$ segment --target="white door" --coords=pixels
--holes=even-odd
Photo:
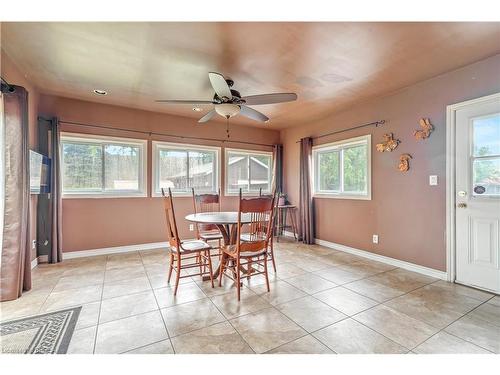
[[[456,211],[456,282],[500,293],[500,94],[484,100],[479,100],[459,108],[455,111],[455,134],[456,168],[455,172],[456,180],[455,193]]]

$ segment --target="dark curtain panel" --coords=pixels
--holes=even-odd
[[[299,197],[299,240],[306,244],[314,244],[314,222],[313,201],[311,193],[311,179],[312,157],[312,138],[303,138],[300,142],[300,162]]]
[[[4,117],[2,123],[2,147],[4,167],[4,210],[0,276],[0,301],[12,300],[21,296],[22,292],[31,289],[31,249],[29,238],[30,233],[29,218],[30,191],[29,186],[29,137],[28,108],[28,92],[22,87],[12,85],[13,91],[2,90],[3,109]]]
[[[60,151],[60,125],[57,118],[53,118],[51,122],[50,152],[51,160],[51,179],[50,206],[52,226],[51,247],[48,259],[50,263],[62,262],[62,210],[60,160],[59,149]]]
[[[274,188],[277,193],[283,193],[283,145],[279,144],[273,145],[274,173]]]

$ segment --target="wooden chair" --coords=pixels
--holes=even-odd
[[[212,248],[208,243],[202,240],[189,240],[183,241],[179,238],[174,209],[172,193],[169,187],[168,192],[168,197],[162,187],[162,194],[164,198],[164,202],[167,226],[166,225],[170,249],[170,263],[168,277],[168,284],[170,281],[173,269],[176,273],[176,279],[174,293],[174,297],[177,292],[180,278],[195,276],[209,275],[213,287],[214,288],[212,266],[210,252]],[[185,269],[193,268],[199,266],[200,272],[196,274],[192,274],[181,276],[181,271]],[[187,263],[183,265],[183,261],[195,259]],[[208,266],[208,272],[205,271]]]
[[[276,271],[276,267],[274,255],[274,238],[275,226],[275,222],[277,211],[276,206],[277,208],[277,205],[278,199],[275,199],[275,203],[273,213],[273,225],[272,229],[273,235],[270,240],[269,243],[269,247],[268,256],[267,260],[271,262],[272,262],[273,267],[275,273]],[[274,194],[263,194],[262,192],[262,188],[260,188],[259,191],[259,197],[265,197],[272,198],[276,195]],[[249,241],[249,237],[247,233],[245,233],[241,235],[241,239],[244,241]]]
[[[240,188],[240,193],[238,219],[238,230],[236,244],[222,247],[222,257],[220,265],[219,287],[222,285],[222,280],[223,274],[236,281],[238,301],[240,300],[241,281],[241,272],[246,270],[246,277],[248,278],[252,275],[264,274],[266,280],[267,290],[270,291],[269,281],[267,267],[269,242],[271,241],[273,226],[274,196],[270,197],[261,197],[244,199]],[[250,222],[243,224],[241,219],[243,214],[250,215]],[[228,268],[231,272],[233,277],[225,272]],[[246,234],[245,240],[242,240],[242,234]],[[254,269],[254,265],[261,267]]]
[[[217,194],[200,194],[196,195],[193,187],[192,189],[193,203],[194,213],[213,212],[220,212],[220,188]],[[219,249],[221,246],[221,241],[223,237],[220,232],[216,225],[212,224],[206,224],[196,223],[196,232],[197,238],[206,241],[218,241]]]

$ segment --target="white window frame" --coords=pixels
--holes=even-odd
[[[228,154],[232,152],[247,155],[247,156],[260,155],[270,156],[271,160],[270,168],[268,174],[268,178],[270,189],[272,189],[274,160],[273,159],[273,152],[267,151],[261,151],[244,149],[230,148],[225,148],[225,159],[224,163],[225,167],[225,173],[224,192],[226,196],[239,196],[239,191],[228,191],[228,166],[229,158]],[[246,196],[255,196],[259,194],[259,190],[250,190],[248,191],[243,191],[242,194]],[[262,193],[271,193],[271,191],[263,190]],[[248,171],[249,181],[251,180],[250,171]]]
[[[318,198],[348,199],[365,200],[371,200],[371,146],[371,134],[352,138],[321,145],[313,146],[312,155],[312,175],[313,197]],[[343,192],[343,175],[344,171],[343,164],[343,155],[342,150],[348,148],[360,145],[367,145],[367,169],[366,173],[367,177],[367,189],[366,193],[357,194],[352,192]],[[318,153],[326,151],[332,151],[337,149],[340,153],[340,161],[339,165],[340,171],[340,191],[336,192],[332,191],[319,190]]]
[[[159,149],[175,149],[183,151],[206,151],[215,152],[216,157],[215,164],[216,162],[215,171],[215,185],[213,193],[218,193],[220,186],[220,178],[221,174],[220,172],[221,164],[220,159],[221,149],[220,147],[201,145],[165,142],[159,141],[152,141],[152,197],[161,197],[162,195],[159,186]],[[186,191],[172,191],[172,195],[180,197],[192,197],[191,187]]]
[[[131,138],[123,138],[107,136],[63,132],[61,135],[60,149],[59,151],[60,155],[61,171],[64,162],[63,145],[64,141],[71,141],[92,144],[121,144],[125,145],[138,146],[140,150],[139,173],[139,190],[116,190],[107,192],[105,191],[92,191],[64,192],[64,179],[61,175],[61,180],[62,198],[75,198],[79,199],[84,198],[118,198],[141,197],[147,197],[147,153],[148,149],[146,140]]]

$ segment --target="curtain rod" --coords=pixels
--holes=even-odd
[[[328,133],[314,137],[310,137],[313,139],[317,139],[325,137],[344,132],[361,128],[371,126],[379,127],[377,126],[385,124],[385,120],[379,120],[373,122],[360,125],[340,130]],[[301,140],[300,140],[299,140],[295,142],[300,144]]]
[[[0,82],[3,82],[3,86],[4,84],[7,88],[9,93],[10,91],[11,93],[15,91],[15,88],[7,82],[4,78],[0,76]]]
[[[122,131],[136,133],[144,134],[149,136],[154,135],[170,137],[174,138],[187,139],[198,140],[211,141],[225,143],[233,143],[253,145],[272,147],[275,145],[271,144],[267,144],[244,141],[229,140],[212,138],[189,136],[185,136],[154,132],[121,128],[103,125],[89,124],[71,121],[59,120],[59,124],[60,123],[77,126],[97,128]],[[41,117],[39,117],[42,119],[47,121],[51,120]]]

